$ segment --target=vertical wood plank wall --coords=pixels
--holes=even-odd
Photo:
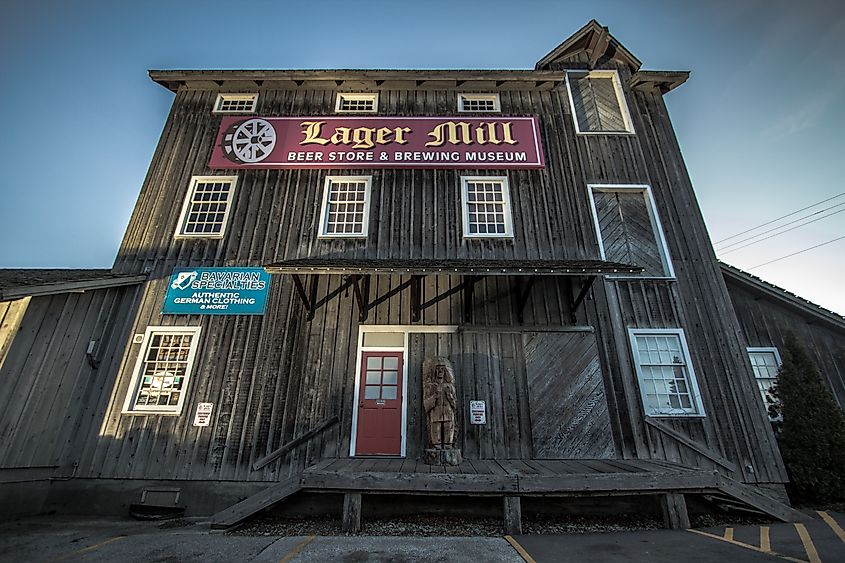
[[[744,344],[660,93],[626,90],[636,135],[576,136],[565,87],[525,83],[500,89],[502,115],[539,115],[547,166],[544,170],[516,171],[442,170],[240,171],[227,232],[222,240],[173,239],[191,176],[215,174],[206,167],[221,117],[210,113],[217,90],[182,87],[177,93],[115,264],[115,273],[151,272],[123,317],[129,325],[108,342],[116,359],[100,368],[96,384],[81,364],[69,372],[90,393],[79,393],[79,385],[49,380],[41,368],[3,365],[4,373],[31,373],[46,404],[9,402],[2,429],[20,450],[2,464],[48,462],[57,457],[33,449],[38,434],[25,429],[58,409],[83,421],[69,438],[50,421],[45,432],[65,441],[64,462],[78,461],[80,477],[274,481],[324,457],[349,455],[358,322],[351,292],[321,308],[309,323],[287,276],[274,277],[264,317],[162,316],[159,311],[173,267],[256,266],[298,257],[599,259],[599,251],[586,184],[650,184],[678,279],[674,280],[599,280],[578,313],[578,324],[594,326],[615,451],[623,457],[657,457],[709,468],[711,462],[669,438],[651,433],[644,422],[627,335],[627,327],[684,327],[708,415],[705,419],[670,421],[674,428],[738,464],[745,481],[782,482],[786,478],[744,354]],[[462,428],[462,447],[467,458],[532,456],[531,423],[522,336],[509,295],[514,280],[490,277],[475,288],[473,325],[455,334],[413,334],[410,340],[408,456],[416,456],[423,438],[419,397],[420,361],[431,352],[448,353],[458,365],[462,409],[470,398],[489,401],[487,428]],[[120,414],[139,347],[128,337],[156,325],[189,325],[204,328],[182,416]],[[508,175],[513,209],[514,240],[464,240],[460,231],[460,175]],[[372,203],[367,240],[325,240],[316,238],[323,181],[327,174],[373,174]],[[332,115],[336,91],[316,84],[273,90],[269,81],[259,90],[259,116]],[[450,89],[380,89],[380,115],[454,115],[458,86]],[[536,285],[525,311],[525,325],[538,332],[568,326],[567,282],[543,277]],[[336,413],[342,421],[330,431],[260,471],[251,471],[251,462]],[[28,310],[43,308],[44,327],[97,323],[98,315],[78,312],[77,296],[65,296],[63,304],[33,299]],[[374,324],[411,324],[407,292],[380,304],[366,322]],[[425,311],[421,324],[462,326],[460,294]],[[197,402],[215,403],[210,427],[191,426]],[[442,276],[425,278],[425,291],[430,297],[458,281]],[[378,294],[404,281],[400,276],[375,278]],[[337,275],[320,279],[321,297],[342,281]],[[13,400],[28,394],[6,379]],[[492,82],[472,86],[483,91],[496,90]],[[16,362],[39,361],[20,352]],[[623,83],[631,76],[626,67],[619,68]]]
[[[737,312],[749,346],[754,347],[776,347],[783,355],[783,342],[785,334],[790,330],[798,338],[816,364],[840,407],[845,408],[845,327],[838,327],[832,324],[809,318],[790,307],[771,298],[761,297],[740,284],[727,278],[728,288],[731,300]]]

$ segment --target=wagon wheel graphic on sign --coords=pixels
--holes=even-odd
[[[253,163],[262,161],[272,152],[276,142],[276,134],[274,128],[268,121],[261,119],[250,119],[240,123],[233,124],[224,136],[223,149],[227,158],[239,163]]]

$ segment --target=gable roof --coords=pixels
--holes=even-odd
[[[559,45],[537,62],[535,66],[535,70],[549,70],[551,64],[560,59],[582,52],[586,52],[589,58],[591,69],[602,56],[606,55],[629,65],[633,73],[642,66],[642,62],[610,34],[608,28],[601,25],[593,18],[583,27]]]
[[[6,301],[31,296],[46,295],[136,284],[145,280],[147,275],[126,275],[114,274],[110,269],[7,269],[0,269],[0,301]]]
[[[719,262],[725,280],[728,285],[732,282],[757,295],[768,298],[797,311],[807,317],[818,319],[834,326],[841,330],[845,330],[845,317],[802,298],[797,295],[731,265],[724,262]]]

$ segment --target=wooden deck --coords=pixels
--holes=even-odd
[[[536,495],[641,494],[648,494],[657,491],[698,491],[718,488],[719,475],[715,472],[691,469],[684,466],[662,461],[622,460],[466,460],[458,466],[443,466],[429,465],[416,460],[379,458],[363,459],[338,458],[326,460],[306,469],[302,476],[302,488],[308,490],[337,490],[367,493],[392,492],[431,494],[462,493],[500,495],[505,494]]]
[[[616,459],[540,460],[533,459],[467,460],[457,466],[429,465],[413,459],[389,458],[335,458],[324,460],[308,468],[301,474],[272,486],[222,511],[211,518],[212,526],[220,528],[230,527],[300,491],[344,493],[344,530],[353,531],[360,530],[361,496],[372,494],[391,494],[498,496],[503,499],[507,533],[516,533],[520,528],[520,498],[526,496],[552,496],[567,497],[637,495],[655,495],[659,497],[667,526],[675,528],[689,527],[684,494],[713,494],[726,496],[754,509],[784,521],[801,521],[805,515],[764,495],[755,489],[726,477],[718,472],[698,469],[660,460],[620,460]]]

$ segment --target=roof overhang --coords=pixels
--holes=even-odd
[[[514,260],[466,259],[360,259],[335,258],[303,258],[283,261],[270,264],[264,266],[267,272],[273,274],[304,274],[349,275],[357,274],[378,275],[464,275],[487,276],[529,276],[533,275],[554,276],[582,276],[612,274],[639,274],[644,270],[640,267],[598,260]]]
[[[834,327],[841,331],[845,331],[845,317],[806,300],[784,289],[763,280],[751,274],[721,261],[720,266],[726,282],[734,282],[756,295],[778,302],[798,312],[806,318],[825,323]]]
[[[533,286],[540,276],[556,276],[565,278],[568,290],[571,321],[575,322],[575,312],[587,296],[596,277],[605,274],[636,274],[642,272],[642,268],[598,260],[551,260],[427,259],[357,259],[322,257],[283,260],[263,267],[271,274],[289,274],[293,279],[295,289],[309,320],[313,319],[316,310],[352,289],[359,314],[359,322],[365,321],[370,311],[380,304],[404,291],[409,292],[410,319],[414,322],[420,321],[424,310],[453,295],[462,294],[464,323],[472,321],[474,285],[491,276],[509,276],[514,279],[511,290],[518,322],[523,323],[523,313]],[[426,276],[449,276],[458,278],[456,283],[449,282],[450,287],[434,295],[424,295],[422,279]],[[375,276],[403,276],[407,278],[380,294],[372,295],[371,278]],[[326,288],[324,294],[317,291],[322,278],[326,286],[330,284],[332,275],[340,275],[341,279],[334,289]]]
[[[690,71],[658,71],[642,70],[633,74],[629,81],[629,85],[632,89],[644,91],[656,90],[664,94],[676,88],[686,82],[690,75]]]
[[[375,88],[408,89],[431,88],[464,88],[505,89],[509,87],[549,89],[561,86],[564,76],[562,71],[532,70],[439,70],[383,69],[255,70],[149,70],[148,74],[153,81],[174,92],[183,86],[201,89],[247,89],[266,88],[277,89],[310,88]]]
[[[8,270],[23,277],[13,281],[0,289],[0,302],[24,298],[65,293],[76,293],[93,290],[139,284],[147,279],[147,275],[118,275],[112,274],[108,271],[101,276],[76,279],[70,273],[64,279],[60,279],[62,270],[34,270]],[[38,279],[38,274],[46,271],[58,273],[58,279],[54,278],[49,281],[42,279]],[[67,270],[67,272],[86,272],[83,270]],[[29,280],[25,277],[27,273],[33,273]],[[95,273],[99,270],[91,270]]]
[[[610,34],[608,28],[600,25],[597,21],[593,19],[537,62],[535,66],[535,70],[547,70],[551,64],[560,59],[565,58],[581,53],[587,53],[589,68],[593,68],[603,56],[607,56],[628,65],[633,72],[639,70],[642,65],[641,61],[628,50]]]

